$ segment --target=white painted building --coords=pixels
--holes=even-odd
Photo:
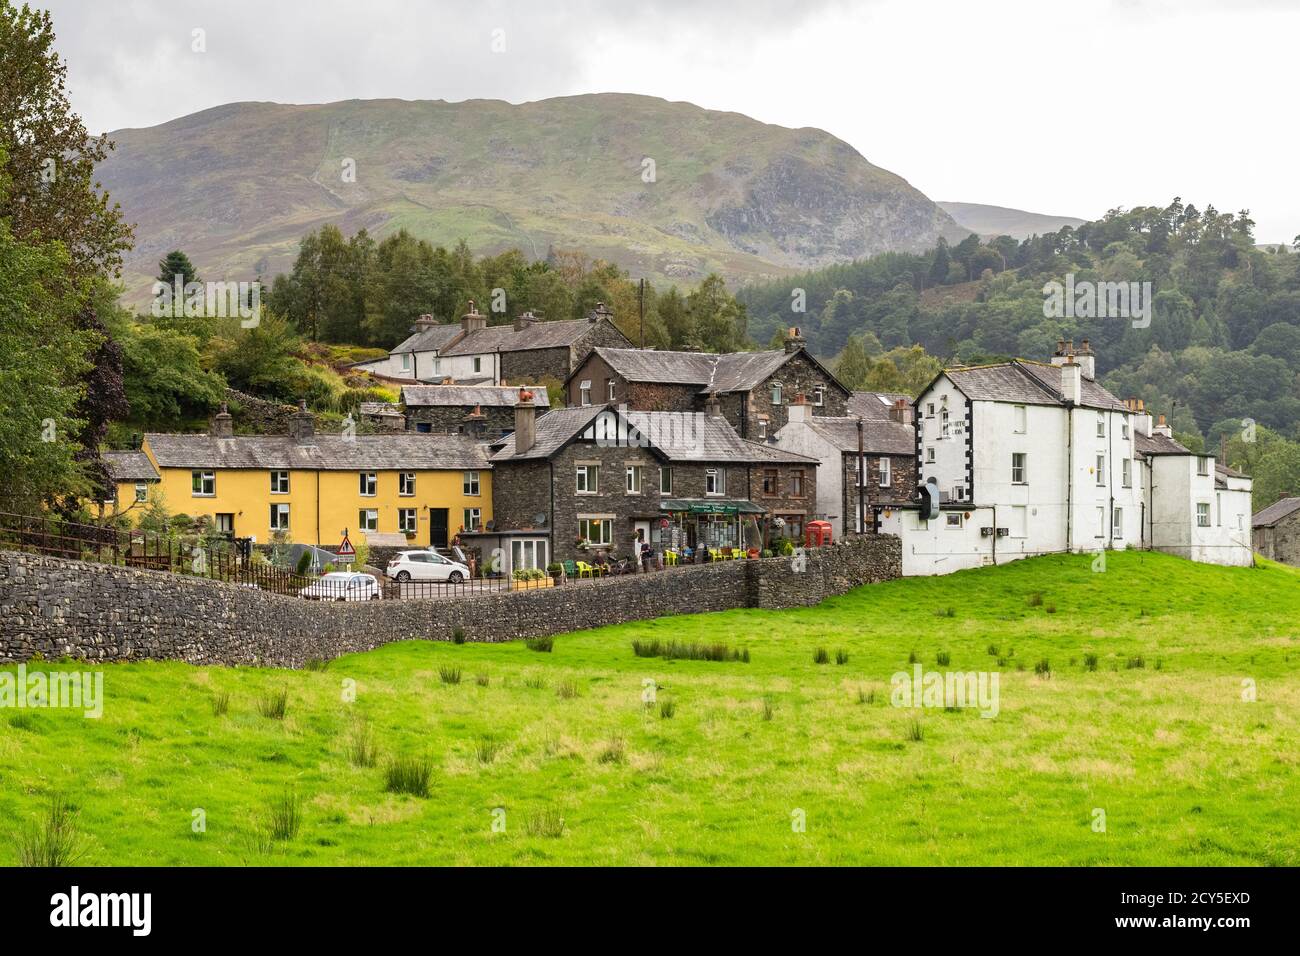
[[[1232,473],[1217,490],[1213,456],[1196,456],[1172,439],[1166,426],[1154,426],[1136,401],[1122,402],[1094,380],[1095,360],[1086,341],[1078,352],[1063,343],[1050,365],[1020,360],[996,365],[947,369],[916,400],[918,485],[934,477],[943,500],[939,516],[929,521],[916,505],[885,509],[880,515],[880,530],[901,536],[905,575],[934,575],[1036,555],[1141,547],[1167,551],[1201,561],[1228,564],[1250,563],[1249,478]]]

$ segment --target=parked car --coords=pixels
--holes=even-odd
[[[324,575],[316,582],[300,590],[299,596],[308,599],[349,601],[376,600],[382,598],[382,590],[379,583],[373,575],[355,572],[331,572]]]
[[[386,572],[387,576],[398,582],[421,581],[445,581],[457,583],[467,580],[470,575],[467,565],[450,559],[432,551],[426,550],[400,551],[391,559]]]

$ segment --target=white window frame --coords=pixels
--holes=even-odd
[[[962,512],[945,512],[945,530],[961,530],[963,527],[964,517]]]
[[[887,457],[881,457],[878,464],[879,470],[879,488],[886,488],[892,486],[892,461]]]
[[[270,494],[288,494],[290,491],[290,473],[286,470],[272,470],[270,473]],[[282,478],[282,481],[277,480]]]
[[[669,466],[661,466],[659,470],[659,491],[661,495],[671,495],[673,492],[673,469]]]
[[[1103,487],[1107,484],[1106,461],[1106,457],[1103,453],[1096,456],[1096,486]]]
[[[401,367],[403,371],[409,371],[411,367],[411,353],[401,353]]]
[[[148,486],[147,482],[136,482],[134,486],[135,503],[143,503],[147,502],[148,494]]]
[[[612,519],[605,517],[592,517],[579,515],[577,519],[578,523],[578,536],[590,541],[594,545],[609,547],[612,543]],[[600,532],[594,536],[590,533],[594,527]],[[584,524],[587,528],[584,535]]]
[[[272,532],[281,531],[288,531],[290,528],[290,505],[287,503],[272,503],[270,506],[270,529]]]
[[[591,404],[591,380],[583,380],[580,382],[579,391],[580,405],[588,408]]]
[[[1017,405],[1013,407],[1013,434],[1025,434],[1027,431],[1027,406],[1023,405]]]
[[[575,495],[599,495],[599,465],[593,464],[577,464],[575,470]]]
[[[818,407],[824,406],[825,400],[825,384],[817,383],[813,389],[813,404]]]
[[[418,510],[415,508],[398,508],[398,531],[401,533],[415,533],[418,526]]]
[[[480,530],[482,524],[482,512],[480,508],[464,508],[462,525],[467,532]]]
[[[936,459],[935,454],[935,450],[933,446],[928,446],[926,449],[926,463],[935,463]]]
[[[726,493],[726,468],[706,468],[704,473],[705,493],[706,497],[724,497]],[[709,490],[711,483],[714,490]]]
[[[1117,506],[1112,509],[1112,519],[1111,534],[1112,538],[1123,538],[1123,508]]]
[[[531,568],[546,569],[548,555],[548,544],[545,538],[513,538],[511,542],[511,571]]]
[[[1210,506],[1209,502],[1196,502],[1196,521],[1197,527],[1206,528],[1211,527]]]
[[[417,480],[416,473],[412,472],[401,472],[399,475],[399,497],[414,497],[416,493],[416,484]]]
[[[373,497],[377,496],[377,472],[358,472],[359,481],[358,488],[360,497]]]
[[[1132,459],[1122,459],[1122,484],[1124,488],[1132,488]]]
[[[950,414],[948,408],[941,409],[940,418],[941,425],[940,438],[946,438],[951,436]]]
[[[1106,437],[1106,419],[1104,413],[1098,413],[1097,418],[1097,425],[1096,436],[1100,438]]]
[[[757,431],[757,438],[764,441],[768,436],[768,418],[765,416],[759,416],[756,421]]]
[[[472,371],[476,374],[481,374],[482,370],[482,356],[473,356],[472,361]]]
[[[1027,453],[1019,452],[1013,452],[1011,466],[1011,483],[1014,484],[1024,485],[1028,484],[1027,475]],[[1019,477],[1016,476],[1019,471]]]
[[[616,398],[616,383],[614,379],[609,379],[607,382],[607,402],[613,402]]]
[[[773,406],[780,406],[783,402],[783,388],[780,382],[772,382],[770,388],[770,401]]]
[[[462,489],[464,496],[475,497],[481,497],[481,476],[479,471],[475,470],[468,470],[463,473]]]
[[[192,497],[215,497],[215,470],[208,470],[196,469],[191,471],[192,485]],[[199,491],[193,490],[198,478]]]
[[[1209,464],[1210,460],[1210,456],[1198,456],[1197,463],[1197,472],[1198,476],[1208,476],[1210,472],[1210,468]]]
[[[627,464],[625,471],[625,491],[627,495],[638,495],[642,494],[643,488],[643,472],[644,466],[639,464]]]
[[[378,518],[379,514],[378,509],[359,509],[358,518],[358,529],[364,532],[378,532]]]

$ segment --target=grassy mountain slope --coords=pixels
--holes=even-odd
[[[161,256],[175,247],[187,250],[206,279],[252,278],[259,267],[269,276],[287,267],[303,233],[329,221],[383,235],[403,226],[420,236],[447,245],[464,236],[476,251],[491,252],[514,245],[539,258],[552,246],[577,247],[645,275],[691,281],[714,269],[734,278],[770,275],[893,249],[923,249],[941,234],[959,238],[965,234],[946,213],[898,176],[872,165],[851,147],[821,130],[774,127],[743,116],[642,96],[603,93],[513,105],[500,101],[350,101],[319,105],[232,103],[149,128],[116,131],[117,151],[99,168],[104,184],[137,226],[137,246],[127,263],[128,298],[139,302]],[[647,156],[655,161],[655,182],[642,181]],[[355,160],[355,182],[344,181],[344,160]]]
[[[1025,239],[1032,235],[1042,235],[1057,231],[1066,226],[1079,227],[1085,220],[1072,217],[1048,215],[997,206],[957,202],[938,202],[937,204],[962,226],[984,237],[1007,235],[1019,239]]]

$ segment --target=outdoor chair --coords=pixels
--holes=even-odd
[[[582,561],[576,561],[577,574],[579,578],[583,577],[594,578],[596,569],[591,565]]]
[[[563,570],[566,578],[571,580],[579,578],[579,571],[577,566],[573,560],[567,560],[562,563]]]

